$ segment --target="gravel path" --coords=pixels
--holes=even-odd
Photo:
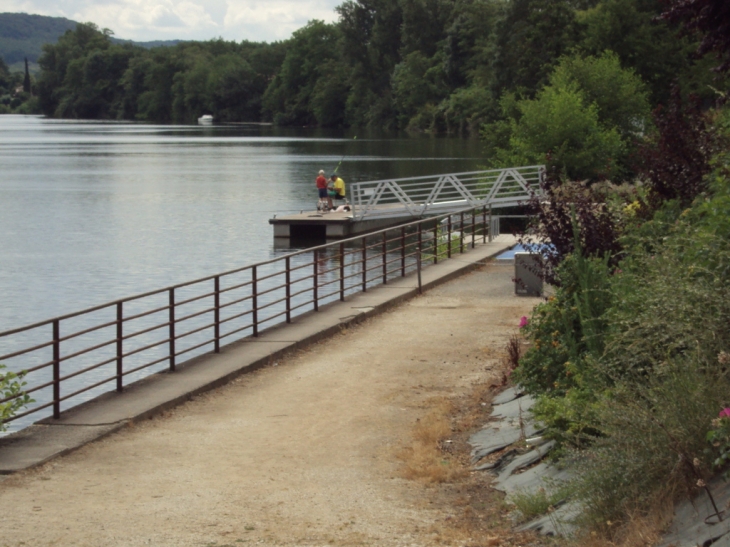
[[[513,296],[512,266],[491,265],[442,286],[339,335],[146,422],[131,427],[37,469],[5,478],[0,484],[0,546],[138,546],[271,545],[304,546],[337,545],[418,546],[436,544],[434,529],[451,511],[447,504],[435,503],[421,483],[402,479],[397,454],[409,440],[416,420],[424,415],[435,396],[455,396],[468,391],[475,382],[483,381],[519,320],[538,300]]]

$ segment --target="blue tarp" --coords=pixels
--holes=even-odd
[[[518,245],[502,253],[495,258],[498,260],[513,261],[515,257],[515,253],[520,252],[531,252],[522,245]],[[552,249],[552,245],[544,245],[537,247],[533,247],[532,252],[535,252],[543,249],[548,250]]]

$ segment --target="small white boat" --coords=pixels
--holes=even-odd
[[[213,121],[213,116],[209,114],[206,114],[198,118],[198,124],[203,125],[212,125]]]

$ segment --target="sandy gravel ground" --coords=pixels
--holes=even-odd
[[[457,397],[488,376],[511,333],[536,300],[512,296],[511,267],[491,265],[438,288],[368,322],[194,400],[162,416],[138,424],[37,469],[6,478],[0,482],[0,546],[192,546],[285,545],[289,546],[358,545],[391,546],[431,545],[444,540],[435,532],[453,511],[447,503],[439,503],[421,482],[404,479],[398,454],[408,443],[415,424],[438,396]]]

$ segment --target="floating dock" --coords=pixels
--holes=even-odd
[[[485,220],[488,210],[490,219],[492,209],[518,206],[527,202],[541,192],[540,182],[544,179],[545,167],[540,165],[501,169],[352,183],[350,187],[351,212],[309,212],[272,218],[268,221],[274,228],[274,238],[331,239],[345,238],[414,221],[425,217],[481,209]]]

